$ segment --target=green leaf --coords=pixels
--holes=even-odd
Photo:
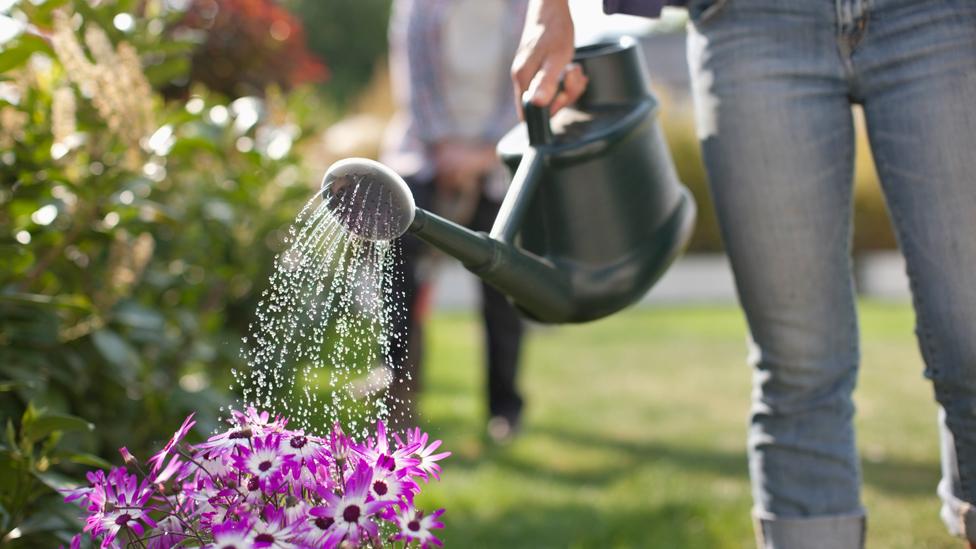
[[[72,453],[65,456],[63,458],[76,464],[99,468],[102,469],[110,469],[112,464],[98,456],[86,453]]]
[[[25,421],[23,425],[23,437],[32,442],[40,441],[52,433],[57,431],[66,432],[89,432],[94,430],[94,425],[84,419],[69,415],[63,414],[43,414],[29,422]]]
[[[75,489],[82,484],[65,475],[52,471],[45,472],[33,472],[32,475],[49,488],[58,492],[65,490]]]
[[[53,54],[50,46],[41,37],[30,34],[24,34],[12,41],[13,44],[8,43],[0,53],[0,73],[5,72],[19,67],[25,63],[33,53],[44,52],[50,55]]]
[[[18,447],[16,435],[16,431],[12,420],[8,419],[5,432],[9,448],[13,451]]]
[[[190,68],[189,57],[172,57],[160,63],[145,67],[144,71],[147,78],[154,88],[161,87],[173,80],[184,76],[188,74]]]
[[[135,378],[135,373],[139,365],[139,358],[136,352],[128,342],[115,332],[109,329],[103,329],[92,333],[92,342],[101,355],[110,365],[115,367],[115,373],[120,377],[119,381],[123,383],[133,382]]]
[[[0,502],[0,532],[6,532],[10,530],[10,514],[4,506]]]
[[[50,296],[39,294],[17,293],[4,293],[0,295],[0,303],[24,305],[30,305],[43,307],[60,308],[69,308],[87,312],[91,310],[91,303],[87,298],[81,295]]]
[[[118,306],[113,316],[114,321],[133,329],[149,330],[159,332],[163,330],[165,326],[165,320],[163,316],[160,312],[133,302],[124,302]]]
[[[43,532],[49,532],[62,529],[68,526],[62,518],[51,513],[35,513],[25,519],[22,523],[17,526],[21,536],[25,537]]]

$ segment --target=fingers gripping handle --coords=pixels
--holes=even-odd
[[[551,143],[553,138],[550,123],[549,108],[536,106],[529,100],[523,99],[523,112],[528,132],[529,140],[529,145],[534,146],[547,145]]]

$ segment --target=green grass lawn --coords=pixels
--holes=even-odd
[[[444,538],[448,547],[567,547],[746,548],[754,545],[749,513],[751,502],[744,448],[750,373],[745,363],[745,326],[738,309],[730,307],[643,309],[584,326],[533,329],[529,335],[521,379],[527,404],[522,435],[508,447],[494,447],[484,442],[484,408],[480,326],[473,315],[436,314],[428,330],[425,390],[421,400],[422,423],[455,454],[445,462],[444,480],[427,488],[420,501],[425,508],[446,507]],[[863,367],[857,394],[859,439],[864,467],[864,499],[869,511],[869,548],[962,547],[942,530],[935,491],[939,469],[934,405],[912,332],[913,316],[908,306],[861,304]]]

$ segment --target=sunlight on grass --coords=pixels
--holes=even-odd
[[[434,317],[429,332],[425,393],[421,401],[422,421],[456,454],[446,462],[444,482],[425,490],[423,507],[447,506],[445,541],[451,547],[567,547],[746,548],[754,545],[749,512],[751,502],[744,448],[750,374],[745,362],[745,326],[735,307],[634,310],[591,325],[531,330],[521,380],[527,402],[522,436],[508,447],[498,448],[485,443],[481,331],[473,316],[446,314]],[[934,490],[939,477],[935,409],[912,332],[913,317],[909,307],[866,303],[862,305],[863,367],[857,398],[859,408],[858,427],[865,472],[864,500],[869,509],[869,547],[904,548],[959,546],[942,530]]]

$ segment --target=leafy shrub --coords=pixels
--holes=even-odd
[[[160,42],[159,35],[178,14],[159,10],[160,3],[104,2],[97,4],[51,0],[38,6],[26,1],[14,6],[15,14],[47,34],[47,40],[26,31],[3,45],[0,60],[0,257],[0,418],[14,432],[0,449],[9,461],[30,428],[26,419],[33,408],[53,417],[77,416],[98,426],[96,430],[49,436],[68,454],[112,456],[123,442],[143,455],[184,415],[197,409],[201,431],[213,430],[220,405],[227,403],[231,368],[241,367],[240,343],[289,221],[310,194],[309,177],[297,164],[294,150],[311,129],[305,125],[317,102],[306,90],[284,96],[272,86],[263,100],[248,96],[231,102],[203,88],[194,88],[188,101],[165,103],[155,89],[169,81],[188,77],[187,43]],[[43,483],[33,483],[29,499],[0,500],[0,539],[27,547],[49,546],[45,532],[60,527],[31,516],[34,503],[49,496]],[[67,459],[47,460],[50,469],[73,475],[79,471]],[[31,445],[47,447],[48,442],[33,439]]]

